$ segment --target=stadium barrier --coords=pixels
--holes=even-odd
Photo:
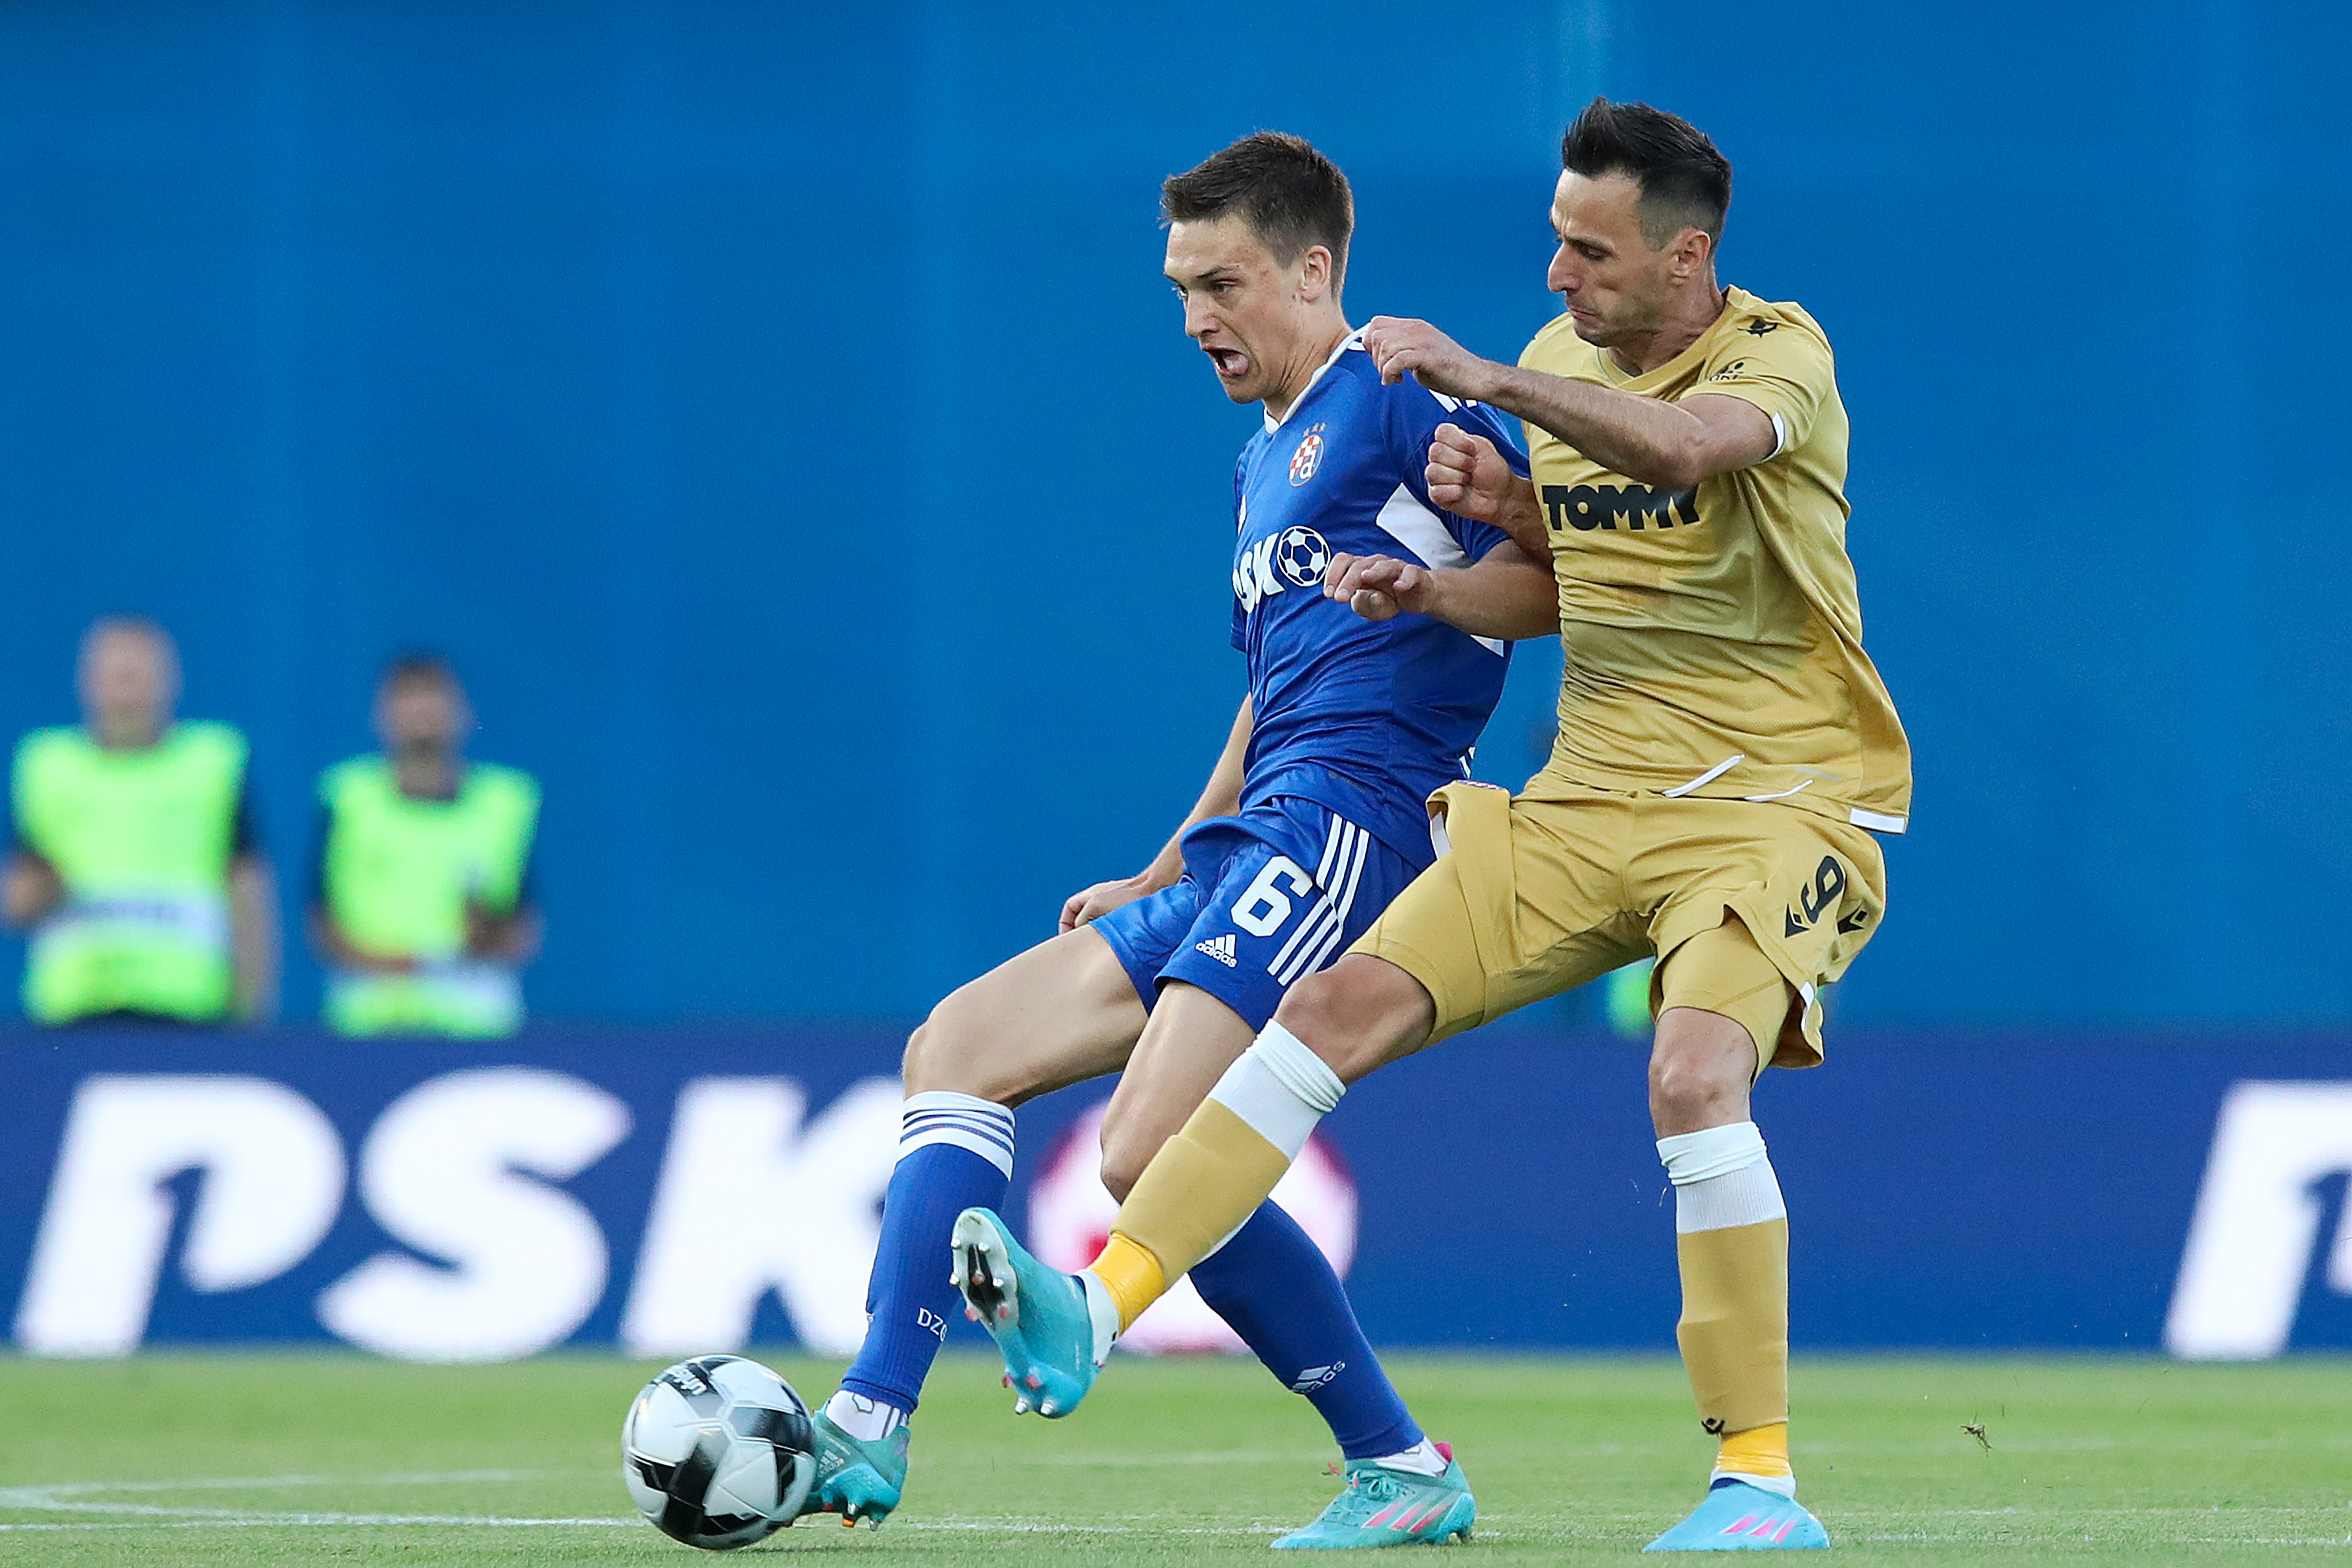
[[[655,1354],[793,1341],[834,1354],[853,1346],[898,1120],[895,1031],[847,1028],[609,1031],[548,1027],[498,1044],[358,1043],[307,1034],[15,1033],[0,1037],[14,1069],[0,1113],[0,1281],[20,1351],[45,1355],[118,1356],[145,1346],[327,1341],[415,1360],[498,1360],[562,1345]],[[2352,1343],[2352,1069],[2335,1042],[1840,1037],[1828,1068],[1767,1078],[1759,1108],[1793,1214],[1794,1332],[1801,1346],[2141,1350],[2231,1359]],[[1353,1090],[1282,1196],[1343,1267],[1369,1331],[1382,1344],[1467,1348],[1671,1348],[1675,1305],[1671,1198],[1649,1142],[1638,1049],[1529,1027],[1491,1029],[1399,1065]],[[1051,1253],[1086,1257],[1112,1212],[1092,1176],[1092,1127],[1108,1088],[1097,1083],[1025,1106],[1013,1213]],[[1147,1338],[1161,1348],[1212,1348],[1226,1342],[1197,1301],[1176,1301]]]

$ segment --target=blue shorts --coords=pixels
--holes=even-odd
[[[1177,883],[1103,915],[1091,924],[1111,946],[1149,1009],[1162,980],[1181,980],[1216,996],[1257,1030],[1270,1021],[1289,985],[1336,960],[1428,862],[1409,859],[1318,802],[1287,796],[1261,802],[1236,816],[1206,820],[1187,832],[1181,846],[1186,870]]]

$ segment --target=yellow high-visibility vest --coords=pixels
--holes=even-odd
[[[131,751],[103,748],[79,727],[43,728],[26,737],[17,749],[12,779],[15,810],[26,848],[45,857],[62,881],[67,902],[37,927],[31,940],[23,990],[28,1016],[52,1024],[119,1009],[203,1022],[222,1020],[231,1009],[233,979],[227,885],[236,813],[247,761],[247,743],[235,728],[214,722],[174,725],[154,746]]]
[[[326,1012],[331,1028],[348,1035],[415,1034],[484,1037],[513,1033],[522,1018],[520,979],[511,967],[468,958],[465,951],[469,902],[499,915],[517,908],[540,806],[540,789],[527,774],[490,764],[468,764],[452,800],[418,800],[401,793],[393,767],[381,757],[367,756],[340,763],[321,777],[320,795],[330,815],[324,861],[324,894],[328,912],[349,944],[369,954],[418,960],[413,975],[344,973],[330,977]]]

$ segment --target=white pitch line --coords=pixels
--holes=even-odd
[[[194,1490],[280,1490],[327,1485],[366,1487],[459,1485],[555,1479],[553,1472],[479,1469],[445,1472],[397,1472],[359,1477],[302,1475],[57,1483],[44,1486],[0,1488],[0,1510],[130,1516],[136,1518],[108,1525],[0,1523],[0,1531],[211,1526],[220,1527],[412,1525],[558,1528],[634,1526],[644,1521],[631,1517],[551,1518],[230,1509],[85,1500],[96,1494],[148,1493]]]
[[[62,1523],[51,1522],[0,1522],[0,1532],[124,1531],[165,1529],[335,1527],[347,1528],[362,1524],[507,1527],[646,1527],[647,1521],[637,1519],[539,1519],[485,1516],[300,1515],[172,1519],[114,1520],[103,1522]]]
[[[205,1528],[335,1528],[404,1526],[505,1528],[651,1528],[647,1521],[633,1516],[555,1518],[231,1509],[95,1500],[106,1494],[210,1490],[271,1490],[330,1485],[356,1486],[444,1485],[579,1478],[577,1472],[474,1470],[434,1473],[404,1472],[362,1477],[311,1475],[54,1483],[44,1486],[0,1488],[0,1510],[114,1516],[103,1522],[0,1522],[0,1532]],[[1262,1536],[1289,1528],[1287,1521],[1218,1527],[1163,1526],[1133,1522],[1079,1523],[1014,1519],[949,1519],[905,1521],[890,1528],[906,1531],[1027,1534],[1148,1534]]]
[[[491,1516],[313,1514],[259,1514],[237,1516],[225,1514],[206,1517],[114,1519],[101,1522],[0,1522],[0,1532],[130,1531],[168,1529],[299,1528],[374,1526],[438,1526],[499,1528],[651,1528],[647,1521],[635,1518],[512,1518]],[[1263,1537],[1288,1529],[1290,1521],[1274,1521],[1254,1526],[1199,1527],[1159,1527],[1125,1524],[1076,1524],[1032,1521],[940,1520],[905,1521],[890,1528],[909,1532],[933,1532],[1075,1535],[1132,1534]]]
[[[0,1488],[0,1506],[9,1506],[5,1500],[22,1494],[51,1497],[93,1493],[212,1490],[266,1490],[324,1485],[394,1486],[415,1485],[456,1485],[563,1479],[575,1473],[492,1469],[446,1472],[394,1472],[372,1476],[283,1475],[260,1477],[163,1479],[141,1481],[63,1482],[29,1487]]]
[[[1024,1457],[1023,1463],[1058,1468],[1158,1468],[1169,1466],[1201,1466],[1297,1464],[1303,1468],[1317,1467],[1321,1462],[1318,1457],[1296,1451],[1223,1450],[1178,1452],[1166,1455],[1056,1454]]]

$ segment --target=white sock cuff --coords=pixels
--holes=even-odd
[[[825,1416],[854,1437],[869,1442],[882,1439],[906,1422],[908,1413],[886,1402],[850,1393],[846,1389],[835,1392],[822,1409]]]
[[[1259,1058],[1276,1079],[1319,1114],[1327,1114],[1335,1109],[1346,1089],[1330,1067],[1284,1026],[1270,1020],[1246,1053]]]
[[[1013,1172],[1015,1116],[1011,1109],[992,1101],[957,1092],[933,1091],[909,1095],[904,1102],[898,1158],[903,1159],[921,1147],[940,1145],[963,1148],[990,1161],[1009,1178]]]
[[[1797,1496],[1796,1481],[1793,1476],[1763,1476],[1727,1470],[1717,1468],[1710,1473],[1710,1486],[1715,1479],[1735,1479],[1793,1500]]]
[[[1375,1458],[1372,1462],[1388,1469],[1431,1477],[1443,1476],[1450,1466],[1450,1458],[1425,1437],[1415,1447],[1394,1453]]]
[[[1677,1234],[1688,1234],[1737,1228],[1786,1218],[1785,1202],[1770,1161],[1762,1160],[1727,1174],[1675,1187]]]
[[[1297,1156],[1322,1115],[1336,1105],[1342,1091],[1335,1074],[1288,1031],[1270,1023],[1266,1030],[1222,1076],[1208,1096],[1235,1114],[1289,1159]],[[1312,1073],[1298,1059],[1312,1062]]]
[[[1672,1184],[1678,1187],[1726,1176],[1767,1160],[1767,1147],[1759,1129],[1752,1120],[1658,1139],[1655,1146]]]

